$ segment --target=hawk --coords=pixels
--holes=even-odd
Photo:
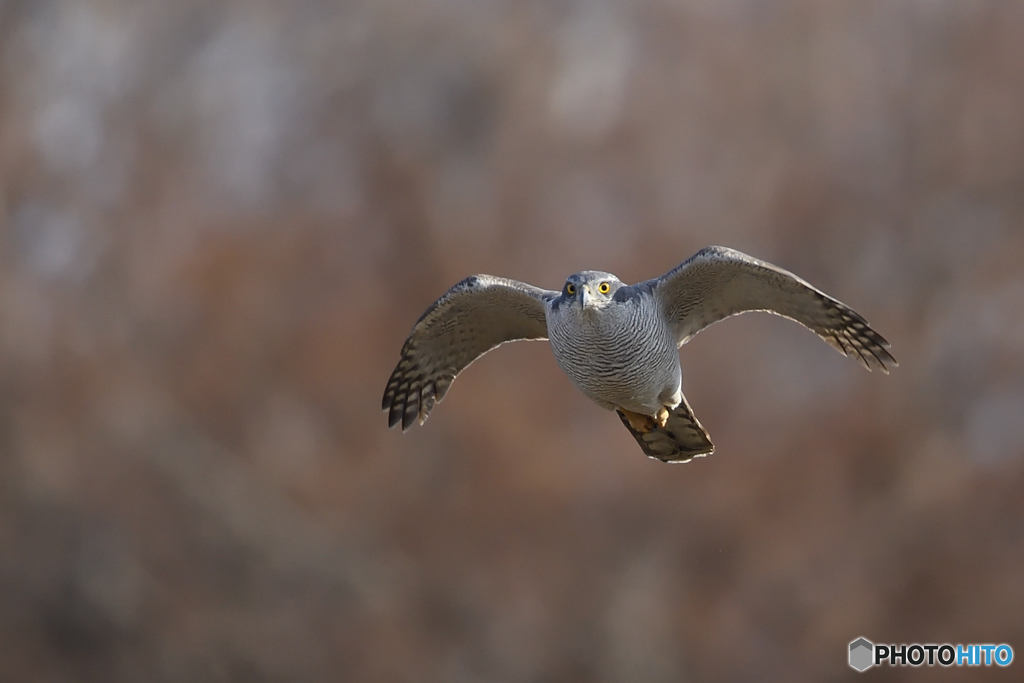
[[[548,339],[557,363],[580,391],[603,408],[615,410],[646,455],[667,462],[683,462],[713,453],[714,447],[707,432],[694,415],[683,394],[678,348],[711,324],[746,311],[763,311],[788,318],[805,326],[844,355],[855,358],[869,370],[898,365],[886,341],[858,313],[788,271],[729,248],[709,246],[660,277],[628,286],[611,273],[584,270],[569,277],[559,293],[521,282],[488,275],[473,275],[456,284],[425,311],[404,343],[398,363],[386,386],[382,402],[390,428],[400,423],[404,432],[415,422],[424,423],[435,403],[443,398],[456,376],[481,355],[505,342]]]

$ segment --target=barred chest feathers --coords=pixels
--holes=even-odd
[[[548,310],[549,338],[557,363],[583,393],[605,408],[622,407],[641,414],[654,414],[680,389],[681,375],[676,342],[673,334],[658,311],[652,310],[657,304],[652,297],[637,296],[626,300],[609,302],[606,306],[585,309],[575,305],[564,305]]]

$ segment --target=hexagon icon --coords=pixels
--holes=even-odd
[[[862,637],[860,637],[849,644],[849,665],[857,671],[862,672],[873,666],[873,643]]]

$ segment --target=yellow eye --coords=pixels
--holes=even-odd
[[[570,295],[574,295],[576,292],[576,287],[572,284],[570,283],[566,285],[566,293]]]
[[[608,282],[602,282],[599,286],[598,290],[602,294],[608,294],[610,290],[610,286]]]

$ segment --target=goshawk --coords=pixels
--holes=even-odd
[[[382,402],[390,428],[400,423],[404,432],[415,420],[422,424],[458,374],[482,354],[508,341],[549,339],[557,364],[583,393],[605,409],[614,409],[646,455],[667,462],[684,462],[713,453],[714,446],[683,396],[678,348],[707,326],[730,316],[749,311],[763,311],[786,317],[807,327],[840,352],[858,360],[867,368],[888,372],[887,365],[897,365],[887,342],[855,311],[786,270],[728,248],[707,247],[659,278],[628,286],[608,272],[584,271],[570,276],[559,293],[516,281],[487,275],[470,276],[451,288],[421,316],[401,350],[401,357],[386,386]]]

